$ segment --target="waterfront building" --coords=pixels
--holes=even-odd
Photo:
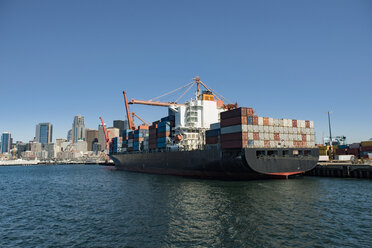
[[[20,158],[22,153],[28,150],[29,149],[29,145],[28,143],[24,143],[20,141],[17,141],[15,147],[16,145],[17,153],[17,157]]]
[[[99,125],[98,130],[98,143],[100,144],[101,150],[99,151],[102,151],[106,149],[106,140],[103,127],[102,125]]]
[[[86,133],[87,149],[89,151],[93,151],[93,144],[94,142],[98,142],[98,135],[99,137],[98,132],[99,132],[98,130],[90,129],[86,129]]]
[[[72,129],[70,129],[67,134],[67,141],[72,141]]]
[[[49,143],[44,146],[45,151],[47,151],[47,157],[48,159],[52,159],[56,158],[57,152],[58,152],[58,148],[56,144],[54,143]]]
[[[11,148],[12,139],[11,138],[11,134],[8,132],[3,132],[1,138],[1,153],[9,153]]]
[[[74,121],[72,127],[72,141],[73,143],[77,143],[78,140],[85,140],[85,130],[84,117],[79,114],[80,115],[78,115],[74,117]]]
[[[108,129],[107,127],[107,131],[109,134],[109,138],[110,140],[115,137],[119,137],[120,135],[120,129],[115,127],[109,127]]]
[[[83,140],[79,140],[75,143],[74,144],[74,151],[81,152],[87,152],[87,142]]]
[[[121,137],[122,136],[122,132],[123,130],[128,128],[127,125],[128,127],[127,123],[128,124],[126,120],[125,121],[121,120],[114,120],[113,123],[113,127],[117,128],[119,129],[119,133]]]
[[[41,123],[36,126],[36,130],[35,141],[40,143],[43,144],[47,144],[52,142],[52,133],[53,127],[51,123]]]
[[[62,138],[57,138],[56,141],[56,146],[61,147],[62,147],[62,144],[67,141],[66,139]]]

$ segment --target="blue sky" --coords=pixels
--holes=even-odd
[[[1,105],[0,131],[11,131],[14,140],[28,141],[34,138],[36,123],[51,122],[54,127],[53,139],[66,136],[76,114],[84,115],[87,128],[97,128],[100,115],[110,125],[114,119],[124,119],[122,90],[127,90],[129,98],[149,99],[176,88],[191,81],[194,76],[199,75],[203,81],[231,101],[237,101],[240,106],[253,107],[260,116],[314,120],[318,142],[328,134],[326,111],[331,110],[333,135],[346,135],[349,142],[370,139],[372,135],[372,0],[326,0],[200,1],[37,1],[0,0],[0,65]],[[153,121],[165,115],[166,109],[157,107],[135,106],[131,109],[148,121]]]

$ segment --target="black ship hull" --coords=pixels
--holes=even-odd
[[[115,162],[116,168],[120,170],[149,173],[181,176],[210,179],[235,180],[243,180],[273,178],[287,178],[292,175],[300,174],[308,171],[312,169],[316,166],[319,156],[319,152],[317,148],[279,148],[275,149],[263,148],[243,148],[245,149],[231,150],[209,149],[204,150],[184,151],[143,152],[139,153],[124,153],[110,154],[111,159]]]

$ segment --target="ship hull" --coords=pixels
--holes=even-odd
[[[175,151],[132,153],[112,154],[110,156],[115,163],[116,169],[121,170],[158,174],[210,179],[235,180],[244,180],[274,178],[287,178],[289,176],[303,173],[312,169],[316,166],[319,156],[319,152],[317,148],[276,149],[260,148],[246,148],[235,150],[226,150],[214,149],[187,151]],[[300,155],[293,155],[294,150],[299,151]]]

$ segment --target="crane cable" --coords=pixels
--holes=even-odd
[[[195,84],[193,81],[192,83],[188,89],[175,101],[178,102],[194,85]]]
[[[151,99],[148,101],[152,101],[154,100],[170,94],[175,92],[188,86],[191,84],[195,83],[194,82],[190,82],[192,83],[189,83],[181,87],[169,92],[157,97]]]

